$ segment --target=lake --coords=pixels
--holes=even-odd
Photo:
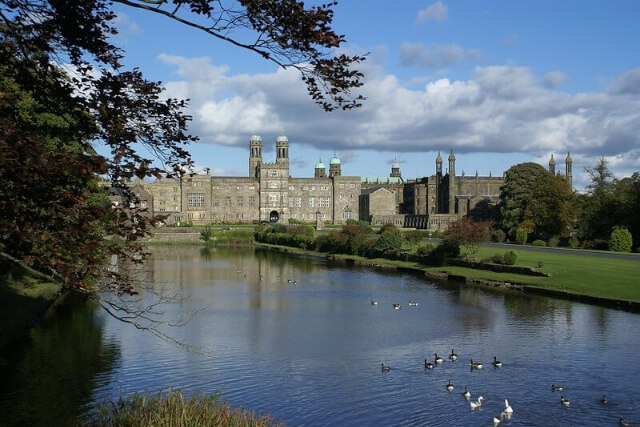
[[[202,250],[198,247],[152,247],[153,255],[140,272],[140,281],[187,298],[161,308],[167,321],[197,313],[185,326],[161,328],[163,332],[205,353],[192,352],[111,317],[104,310],[71,298],[55,307],[22,347],[5,356],[6,364],[0,367],[0,425],[72,424],[77,418],[90,416],[98,402],[137,392],[157,393],[170,387],[191,394],[197,392],[220,392],[232,405],[271,415],[288,425],[491,425],[507,398],[515,413],[504,425],[616,425],[620,417],[640,423],[640,406],[636,398],[640,389],[640,315],[575,302],[451,282],[434,282],[422,275],[331,264],[322,259],[293,256],[251,248]],[[474,411],[461,393],[466,385],[474,400],[483,395],[483,406]],[[445,360],[431,370],[424,369],[424,358],[433,361],[435,352]],[[484,369],[470,369],[470,359],[483,362]],[[454,363],[447,358],[453,348],[460,358]],[[551,392],[551,383],[564,386],[563,392]],[[498,369],[491,365],[494,355],[504,364]],[[151,291],[141,293],[144,302],[152,301]],[[572,401],[568,408],[560,404],[561,395]],[[445,389],[449,379],[454,386],[452,393]],[[605,394],[610,403],[604,405],[599,401]],[[382,362],[392,369],[382,372]]]

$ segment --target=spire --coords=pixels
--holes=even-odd
[[[436,159],[436,163],[438,164],[441,164],[443,161],[440,153],[439,151]]]
[[[556,163],[552,152],[549,162],[549,172],[554,175],[555,175],[555,167]]]
[[[450,154],[448,158],[449,161],[451,161],[455,160],[455,156],[452,147],[450,153]]]

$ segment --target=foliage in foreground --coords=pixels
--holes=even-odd
[[[129,398],[121,398],[116,402],[111,401],[103,404],[98,419],[90,423],[90,425],[102,426],[110,426],[114,425],[170,427],[181,426],[271,426],[280,425],[273,421],[272,416],[258,416],[243,409],[232,409],[218,394],[208,395],[198,394],[188,398],[184,397],[180,391],[169,391],[164,397],[162,393],[152,396],[148,396],[136,394]]]
[[[622,227],[615,227],[612,232],[609,239],[609,250],[617,252],[630,252],[632,247],[632,235],[626,228]]]

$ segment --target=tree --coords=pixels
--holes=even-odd
[[[630,252],[632,247],[632,235],[626,228],[622,227],[615,227],[611,233],[609,240],[609,250],[617,252]]]
[[[579,227],[580,235],[586,239],[607,239],[612,228],[617,223],[614,214],[616,209],[613,191],[616,186],[616,182],[613,178],[613,174],[609,171],[606,160],[602,156],[594,168],[585,168],[585,171],[590,175],[591,182],[588,186],[588,194],[580,198],[580,212]]]
[[[554,236],[567,236],[575,221],[575,210],[574,195],[565,178],[554,174],[546,173],[539,176],[530,201],[525,210],[525,218],[532,222],[535,235],[546,240]]]
[[[111,254],[139,263],[142,248],[136,243],[156,220],[140,207],[128,181],[138,178],[181,175],[193,164],[185,147],[198,139],[186,132],[191,117],[185,115],[186,101],[162,98],[162,84],[146,80],[139,69],[124,69],[121,63],[124,52],[110,42],[115,33],[113,2],[106,0],[4,0],[0,4],[0,263],[13,263],[62,283],[67,289],[84,290],[112,314],[139,327],[156,328],[157,318],[147,317],[156,303],[145,307],[125,299],[137,295],[131,279],[106,266]],[[355,108],[363,98],[351,91],[361,86],[362,73],[351,68],[365,58],[335,53],[345,38],[331,30],[334,3],[308,8],[296,0],[240,0],[227,3],[216,0],[114,0],[120,4],[144,10],[204,31],[213,37],[254,52],[282,66],[299,69],[312,98],[326,110]],[[111,207],[107,191],[117,191],[123,199],[122,205]],[[92,145],[99,141],[110,150],[110,157],[98,156]],[[106,272],[112,283],[99,281]],[[97,176],[107,177],[107,189]],[[112,289],[113,294],[101,294],[96,291]],[[251,41],[239,39],[253,33]]]
[[[538,178],[548,173],[543,167],[535,163],[523,163],[511,167],[506,173],[503,187],[501,187],[501,191],[499,205],[499,228],[503,230],[509,236],[513,238],[516,230],[526,218],[526,214],[527,206],[532,199]]]
[[[493,230],[493,224],[489,221],[474,221],[467,217],[465,217],[452,223],[445,233],[445,239],[454,241],[459,245],[465,247],[468,258],[474,261],[477,259],[477,255],[479,248],[479,244],[490,240]]]

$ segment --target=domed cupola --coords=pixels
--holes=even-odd
[[[334,155],[330,160],[330,169],[329,171],[330,177],[337,176],[341,176],[341,162],[339,158],[334,153]]]
[[[315,172],[314,176],[317,178],[325,178],[326,176],[326,172],[325,165],[320,158],[315,167]]]

